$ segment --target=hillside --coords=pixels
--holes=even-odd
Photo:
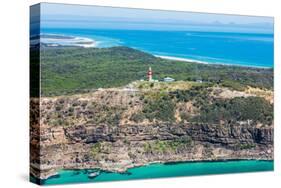
[[[157,162],[170,162],[189,161],[253,159],[264,160],[273,160],[273,105],[270,100],[271,95],[257,92],[239,91],[224,87],[202,83],[183,81],[168,83],[161,82],[152,84],[146,81],[129,83],[126,87],[101,89],[89,93],[52,97],[44,97],[32,100],[31,132],[32,136],[31,147],[35,151],[31,157],[32,166],[31,171],[34,176],[43,179],[55,174],[60,169],[90,169],[95,168],[103,170],[123,173],[129,168]],[[37,108],[40,101],[40,122],[36,118],[39,112]]]
[[[53,48],[41,47],[41,97],[31,98],[31,110],[30,147],[33,152],[30,158],[32,175],[41,179],[45,179],[55,174],[59,169],[98,169],[104,171],[125,173],[128,168],[160,162],[235,160],[243,159],[273,160],[274,153],[273,146],[274,117],[273,112],[273,70],[219,65],[211,65],[161,59],[137,50],[125,47],[103,48],[98,49],[92,48],[57,47]],[[141,81],[146,75],[147,68],[151,66],[154,72],[153,78],[160,80],[166,76],[176,78],[175,82],[157,82]],[[31,66],[38,72],[37,59],[31,58]]]
[[[199,79],[205,82],[211,83],[233,88],[239,90],[244,90],[248,86],[271,89],[273,88],[273,69],[264,69],[217,65],[211,65],[168,60],[155,57],[147,53],[126,47],[98,48],[52,47],[50,48],[42,46],[40,51],[41,57],[41,94],[44,96],[54,96],[86,92],[92,89],[117,87],[125,85],[133,81],[145,78],[148,67],[151,66],[154,73],[154,78],[160,80],[167,76],[174,78],[177,80],[194,81]]]

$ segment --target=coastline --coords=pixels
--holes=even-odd
[[[144,165],[136,166],[129,168],[125,171],[119,172],[105,170],[97,168],[83,168],[79,169],[71,168],[60,169],[46,179],[40,179],[34,176],[30,175],[30,178],[35,179],[35,181],[39,181],[43,183],[44,185],[46,181],[51,180],[57,180],[61,178],[63,179],[64,178],[59,176],[66,171],[89,171],[89,172],[93,171],[101,173],[94,178],[96,178],[105,174],[107,174],[115,176],[130,175],[134,175],[138,176],[139,174],[135,171],[139,171],[148,170],[154,167],[153,166],[157,165],[157,168],[161,167],[159,165],[163,165],[161,168],[173,168],[177,168],[177,166],[194,165],[200,165],[202,169],[207,168],[211,165],[215,168],[213,165],[227,165],[224,163],[236,163],[239,165],[240,161],[243,165],[244,164],[248,162],[253,163],[258,162],[256,163],[263,162],[268,163],[269,166],[270,164],[270,168],[264,169],[259,171],[270,171],[274,170],[274,160],[264,159],[227,159],[223,160],[209,160],[187,161],[164,162],[154,162],[148,163]],[[251,170],[247,171],[234,169],[228,169],[228,171],[222,173],[233,173],[252,172],[256,172],[255,170]],[[220,172],[215,172],[201,171],[200,175],[215,174],[220,174]],[[189,169],[188,172],[187,176],[198,175],[195,171],[193,175],[192,169]],[[83,172],[84,176],[88,178],[88,173]],[[179,175],[175,174],[174,176],[175,178]],[[157,175],[155,175],[155,178],[157,178]],[[85,182],[83,179],[81,182]],[[162,176],[160,174],[160,176],[158,178]],[[91,181],[90,178],[89,181]]]
[[[264,157],[256,158],[252,157],[238,158],[233,158],[229,157],[231,158],[214,159],[208,158],[210,159],[197,159],[185,160],[187,159],[181,160],[170,160],[166,161],[162,160],[156,161],[152,161],[145,163],[140,163],[128,165],[121,168],[116,169],[116,168],[112,169],[109,167],[110,168],[97,167],[99,166],[88,164],[90,165],[84,165],[80,167],[74,167],[76,168],[71,167],[67,167],[58,169],[52,169],[50,173],[46,172],[45,173],[44,177],[40,177],[40,178],[35,175],[31,173],[31,176],[41,181],[44,181],[49,179],[55,176],[59,175],[59,171],[68,170],[95,170],[101,172],[111,173],[124,174],[128,173],[128,170],[134,169],[136,168],[145,167],[156,164],[171,165],[182,164],[191,163],[189,164],[198,163],[210,163],[229,162],[250,161],[260,161],[273,162],[274,164],[274,158],[270,157],[268,158]]]
[[[100,46],[99,45],[100,42],[93,38],[88,37],[76,36],[60,34],[50,33],[41,33],[40,43],[47,45],[49,47],[53,47],[64,46],[68,47],[71,46],[75,47],[92,48],[104,48]],[[246,68],[267,69],[274,69],[274,64],[272,67],[266,66],[251,65],[243,64],[239,64],[220,62],[215,62],[205,61],[188,58],[179,57],[167,55],[158,55],[153,53],[153,52],[148,51],[146,52],[151,54],[155,57],[173,61],[179,61],[193,63],[197,63],[207,65],[217,65],[226,66],[241,67]],[[31,43],[37,43],[40,41],[32,38]]]
[[[184,58],[172,56],[155,55],[154,55],[156,57],[169,60],[178,61],[190,62],[204,64],[210,64],[209,62],[196,60],[194,59]]]
[[[82,136],[88,140],[86,144],[96,141],[101,138],[92,138],[92,133],[96,133],[99,129],[94,126],[80,126],[69,128],[53,128],[44,127],[44,134],[48,139],[42,141],[45,145],[44,151],[46,155],[46,164],[35,166],[39,172],[37,176],[44,180],[52,176],[57,174],[58,170],[69,169],[77,170],[90,169],[97,169],[104,171],[119,173],[125,173],[129,169],[156,164],[182,163],[207,162],[220,162],[243,160],[264,160],[268,161],[273,160],[273,148],[267,143],[271,144],[271,130],[266,130],[255,127],[257,130],[262,131],[264,135],[268,135],[265,141],[265,145],[259,144],[253,149],[249,149],[238,151],[230,148],[224,147],[225,143],[229,144],[233,143],[233,136],[224,136],[233,131],[218,132],[221,134],[214,137],[220,137],[219,143],[223,143],[221,146],[215,145],[214,146],[206,144],[213,141],[214,135],[209,134],[209,129],[212,134],[214,127],[211,125],[203,125],[198,130],[198,125],[183,128],[182,132],[176,124],[176,130],[181,132],[174,132],[169,122],[166,129],[165,125],[161,125],[162,132],[158,132],[160,137],[166,138],[168,132],[172,139],[176,136],[189,133],[193,131],[196,133],[201,133],[203,129],[207,132],[199,139],[195,135],[191,134],[195,141],[195,145],[189,145],[190,149],[184,149],[181,153],[174,150],[169,155],[161,153],[159,154],[151,152],[151,155],[147,155],[147,151],[132,157],[127,152],[131,146],[130,144],[121,144],[117,142],[115,146],[111,143],[105,147],[113,148],[117,155],[112,160],[112,156],[107,156],[107,153],[104,154],[104,160],[96,160],[95,156],[88,160],[88,155],[91,151],[93,144],[83,145],[83,150],[81,150],[81,145],[75,141],[75,146],[70,140],[81,140]],[[49,156],[48,148],[57,146],[59,144],[61,151],[72,154],[58,165],[56,160],[48,161]],[[139,138],[133,133],[128,137],[137,142],[133,149],[140,151],[137,149],[144,149],[147,140],[151,139],[150,137],[151,131],[147,129],[148,134],[144,134],[148,137],[143,139],[143,131],[142,126],[137,126],[136,130],[141,130]],[[178,61],[184,61],[210,65],[211,63],[169,56],[157,56],[160,58]],[[239,134],[246,134],[241,130],[245,130],[244,124],[242,128],[225,127],[230,128],[239,133],[235,137],[240,143],[244,143],[244,137],[240,138]],[[103,129],[102,135],[106,135],[104,140],[110,140],[111,134],[108,134],[107,129]],[[76,40],[80,37],[62,37],[61,40]],[[256,143],[257,137],[251,129],[248,133],[253,135],[253,142]],[[71,153],[73,151],[80,151],[81,154],[86,153],[88,154],[77,157],[75,152]],[[125,152],[123,156],[118,157],[120,148]],[[126,136],[131,132],[122,127],[122,129]],[[214,75],[220,64],[213,64],[215,70]],[[51,38],[53,41],[60,40],[59,36]],[[80,130],[85,130],[86,135],[80,135]],[[65,143],[71,145],[70,149],[64,147]],[[169,65],[174,66],[173,62],[167,61]],[[122,139],[115,135],[118,142]],[[56,139],[56,137],[65,138],[65,140]],[[156,62],[160,62],[156,58],[152,59]],[[50,137],[55,131],[55,137]],[[124,55],[129,58],[130,53]],[[110,163],[105,163],[105,161],[114,161]],[[222,64],[222,65],[235,66],[235,65]],[[220,130],[221,126],[215,127]],[[203,68],[210,68],[207,65]],[[179,62],[183,65],[186,63]],[[56,103],[48,103],[52,105]],[[143,144],[139,143],[143,140]],[[96,99],[91,97],[91,100]],[[224,140],[229,137],[229,140]],[[85,49],[79,48],[84,51]],[[63,137],[59,136],[64,135]]]
[[[95,40],[91,38],[85,37],[67,35],[59,34],[47,33],[44,33],[40,34],[40,43],[47,45],[49,47],[66,46],[70,47],[69,46],[77,47],[90,48],[98,47],[98,41]],[[33,40],[32,42],[34,43]]]
[[[157,55],[153,54],[155,57],[164,59],[174,61],[180,61],[192,63],[197,63],[207,65],[213,65],[230,66],[237,67],[250,68],[267,69],[273,69],[273,67],[257,66],[251,65],[235,64],[226,63],[220,62],[212,62],[202,61],[194,59],[178,57],[173,56],[169,56]]]

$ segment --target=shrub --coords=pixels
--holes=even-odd
[[[161,98],[161,99],[156,100],[152,100],[148,102],[148,103],[144,105],[143,114],[146,118],[150,120],[157,119],[164,121],[173,121],[175,120],[174,115],[175,110],[175,106],[174,102],[170,99]]]
[[[254,144],[239,144],[238,147],[240,150],[249,149],[251,149],[257,146]]]
[[[200,109],[200,115],[196,116],[193,120],[198,121],[215,123],[219,123],[220,120],[229,121],[241,121],[252,120],[255,122],[260,122],[266,124],[271,124],[273,120],[273,105],[271,104],[263,98],[259,97],[235,97],[237,98],[223,100],[221,99],[217,99],[210,104],[203,105]]]
[[[93,145],[91,149],[91,153],[93,156],[97,156],[101,151],[101,145],[99,142],[94,144]]]
[[[180,149],[184,149],[184,147],[188,147],[191,146],[192,142],[192,140],[191,138],[187,136],[183,136],[174,140],[158,140],[150,142],[145,143],[144,146],[144,152],[147,153],[154,153],[152,152],[163,153],[161,154],[168,152],[175,152]]]
[[[139,122],[143,121],[146,117],[145,117],[144,113],[136,113],[138,114],[133,114],[130,118],[130,120],[135,122]]]
[[[244,91],[246,89],[245,85],[242,84],[236,81],[226,80],[224,81],[223,81],[221,85],[225,87],[226,87],[239,91]]]

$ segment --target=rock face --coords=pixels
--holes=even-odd
[[[124,111],[124,107],[131,106],[129,110],[136,112],[142,104],[135,95],[122,95],[110,92],[109,100],[114,101],[106,106],[110,106],[110,110],[106,109],[106,122],[103,118],[102,108],[96,104],[92,104],[93,101],[97,102],[99,97],[105,105],[107,96],[103,90],[101,94],[95,94],[87,97],[81,96],[70,98],[49,98],[35,99],[31,100],[31,139],[30,143],[31,153],[30,159],[31,163],[31,174],[41,179],[45,179],[55,174],[58,169],[70,169],[99,168],[105,170],[119,172],[124,172],[129,168],[155,162],[193,161],[212,160],[250,159],[273,160],[273,125],[267,126],[251,122],[221,122],[217,124],[213,123],[170,122],[156,121],[140,122],[140,123],[129,121],[127,115],[132,113]],[[115,123],[115,119],[116,114],[121,116],[119,123]],[[62,125],[57,119],[62,120]],[[98,115],[99,119],[93,119]],[[63,125],[67,122],[67,126]],[[114,113],[111,112],[112,108]]]
[[[123,172],[128,168],[143,165],[147,163],[154,162],[185,161],[208,160],[247,159],[252,159],[273,160],[273,128],[262,128],[240,125],[218,125],[196,124],[184,124],[180,125],[170,124],[156,124],[151,126],[134,125],[110,127],[106,125],[81,125],[67,128],[59,127],[44,127],[40,129],[41,138],[40,142],[32,142],[32,147],[40,147],[40,155],[31,156],[31,160],[33,165],[32,171],[37,177],[46,178],[59,169],[65,168],[67,169],[96,168],[100,168],[105,170]],[[93,150],[98,142],[101,143],[95,154]],[[188,142],[178,143],[179,138],[184,138]],[[176,147],[171,147],[168,143],[177,142]],[[167,149],[159,149],[162,143]],[[150,145],[151,149],[147,149]]]
[[[115,142],[125,140],[133,142],[155,140],[172,140],[184,136],[190,137],[193,141],[213,143],[214,144],[231,145],[240,143],[251,144],[255,143],[258,144],[266,144],[264,145],[272,144],[273,140],[273,128],[258,128],[250,126],[240,125],[220,125],[198,124],[156,124],[149,126],[144,126],[134,125],[110,127],[106,125],[82,125],[75,127],[63,128],[64,135],[67,140],[71,142],[78,142],[87,144],[104,141],[109,142]],[[52,138],[48,138],[48,142],[52,142]]]

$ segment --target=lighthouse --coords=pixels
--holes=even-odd
[[[153,76],[153,73],[151,67],[149,67],[147,74],[147,78],[149,82],[153,81],[152,74]]]

